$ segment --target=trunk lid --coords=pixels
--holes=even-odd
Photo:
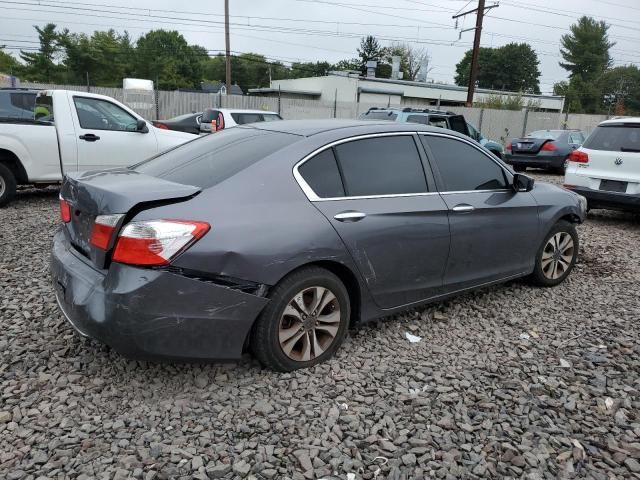
[[[522,137],[513,140],[511,144],[512,149],[512,153],[517,154],[537,154],[545,143],[555,141],[552,139],[544,138]]]
[[[126,168],[112,170],[74,173],[66,176],[60,191],[61,198],[71,205],[71,221],[64,224],[68,238],[76,250],[88,258],[99,268],[105,268],[118,231],[122,225],[142,209],[164,203],[171,203],[186,200],[201,192],[198,187],[181,184],[142,174]],[[106,251],[95,247],[89,243],[97,215],[123,214],[117,224],[109,246]]]

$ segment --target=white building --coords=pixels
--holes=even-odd
[[[394,105],[402,105],[412,107],[439,106],[465,106],[468,88],[453,85],[368,77],[346,72],[330,72],[327,76],[280,80],[272,80],[270,88],[249,89],[249,95],[281,96],[287,98],[302,98],[317,99],[327,102],[357,102],[381,106]],[[564,105],[564,96],[523,94],[485,89],[476,89],[473,102],[481,102],[484,98],[497,95],[505,97],[521,96],[525,106],[530,104],[541,110],[561,112]]]

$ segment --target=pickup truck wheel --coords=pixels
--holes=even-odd
[[[14,176],[11,170],[6,166],[0,163],[0,206],[7,204],[14,198],[16,191],[16,181]]]

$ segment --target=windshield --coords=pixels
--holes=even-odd
[[[617,125],[606,125],[598,126],[588,137],[583,145],[584,148],[593,150],[614,151],[621,151],[640,152],[640,124],[619,124]]]
[[[528,134],[527,137],[533,138],[557,140],[564,131],[552,130],[545,130],[541,131],[535,131]]]
[[[361,115],[360,115],[359,119],[364,120],[397,120],[397,114],[389,111],[370,111],[366,113]]]
[[[214,135],[200,137],[131,167],[135,171],[178,183],[205,188],[211,187],[227,179],[262,159],[300,139],[297,135],[239,127],[220,131]]]

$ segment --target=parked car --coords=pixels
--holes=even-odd
[[[331,357],[344,339],[349,326],[482,286],[527,276],[540,286],[556,286],[571,273],[579,249],[575,224],[584,221],[586,202],[576,193],[511,172],[504,164],[472,140],[456,132],[414,124],[336,120],[306,120],[241,126],[199,139],[131,167],[114,171],[68,174],[61,190],[62,227],[54,236],[51,268],[55,290],[62,312],[81,334],[95,338],[127,356],[191,359],[236,359],[247,345],[264,366],[285,371],[310,366]]]
[[[384,108],[372,107],[365,113],[360,115],[360,120],[388,120],[398,122],[405,122],[416,123],[453,130],[472,138],[477,141],[499,158],[502,158],[502,145],[496,142],[487,139],[474,127],[466,121],[464,116],[450,111],[445,111],[426,109],[402,108],[404,109],[390,108]]]
[[[166,120],[157,120],[151,121],[156,128],[162,129],[180,131],[197,135],[199,135],[202,116],[202,112],[196,112],[182,115]]]
[[[467,127],[469,131],[469,136],[475,140],[492,153],[502,160],[504,151],[502,144],[494,140],[489,139],[484,136],[475,126],[467,122]]]
[[[387,120],[397,122],[410,122],[453,130],[468,136],[470,136],[466,120],[463,115],[459,115],[453,112],[427,109],[416,109],[407,107],[402,109],[396,108],[390,108],[372,107],[367,112],[360,115],[358,119],[365,120]]]
[[[569,154],[584,142],[584,134],[578,130],[541,130],[532,132],[525,137],[512,140],[506,147],[505,161],[514,167],[515,171],[525,171],[527,167],[549,169],[563,174],[567,167]]]
[[[564,178],[565,187],[579,193],[587,198],[589,208],[598,208],[640,211],[640,118],[619,118],[602,122],[596,128],[587,138],[582,147],[572,152],[569,157],[569,165]]]
[[[154,127],[129,108],[110,97],[90,93],[59,90],[38,92],[33,112],[29,118],[8,118],[0,121],[0,205],[9,203],[15,195],[17,185],[48,185],[58,183],[62,180],[63,174],[81,170],[93,170],[128,165],[195,138],[188,134],[163,130]]]
[[[34,115],[35,100],[38,90],[23,88],[0,88],[0,122],[5,122],[14,119],[32,119]]]
[[[157,120],[152,123],[157,127],[163,129],[178,130],[198,134],[202,133],[206,134],[222,130],[233,126],[266,121],[274,121],[283,120],[279,113],[259,110],[225,109],[206,109],[202,112],[184,115],[165,121],[161,121]]]

